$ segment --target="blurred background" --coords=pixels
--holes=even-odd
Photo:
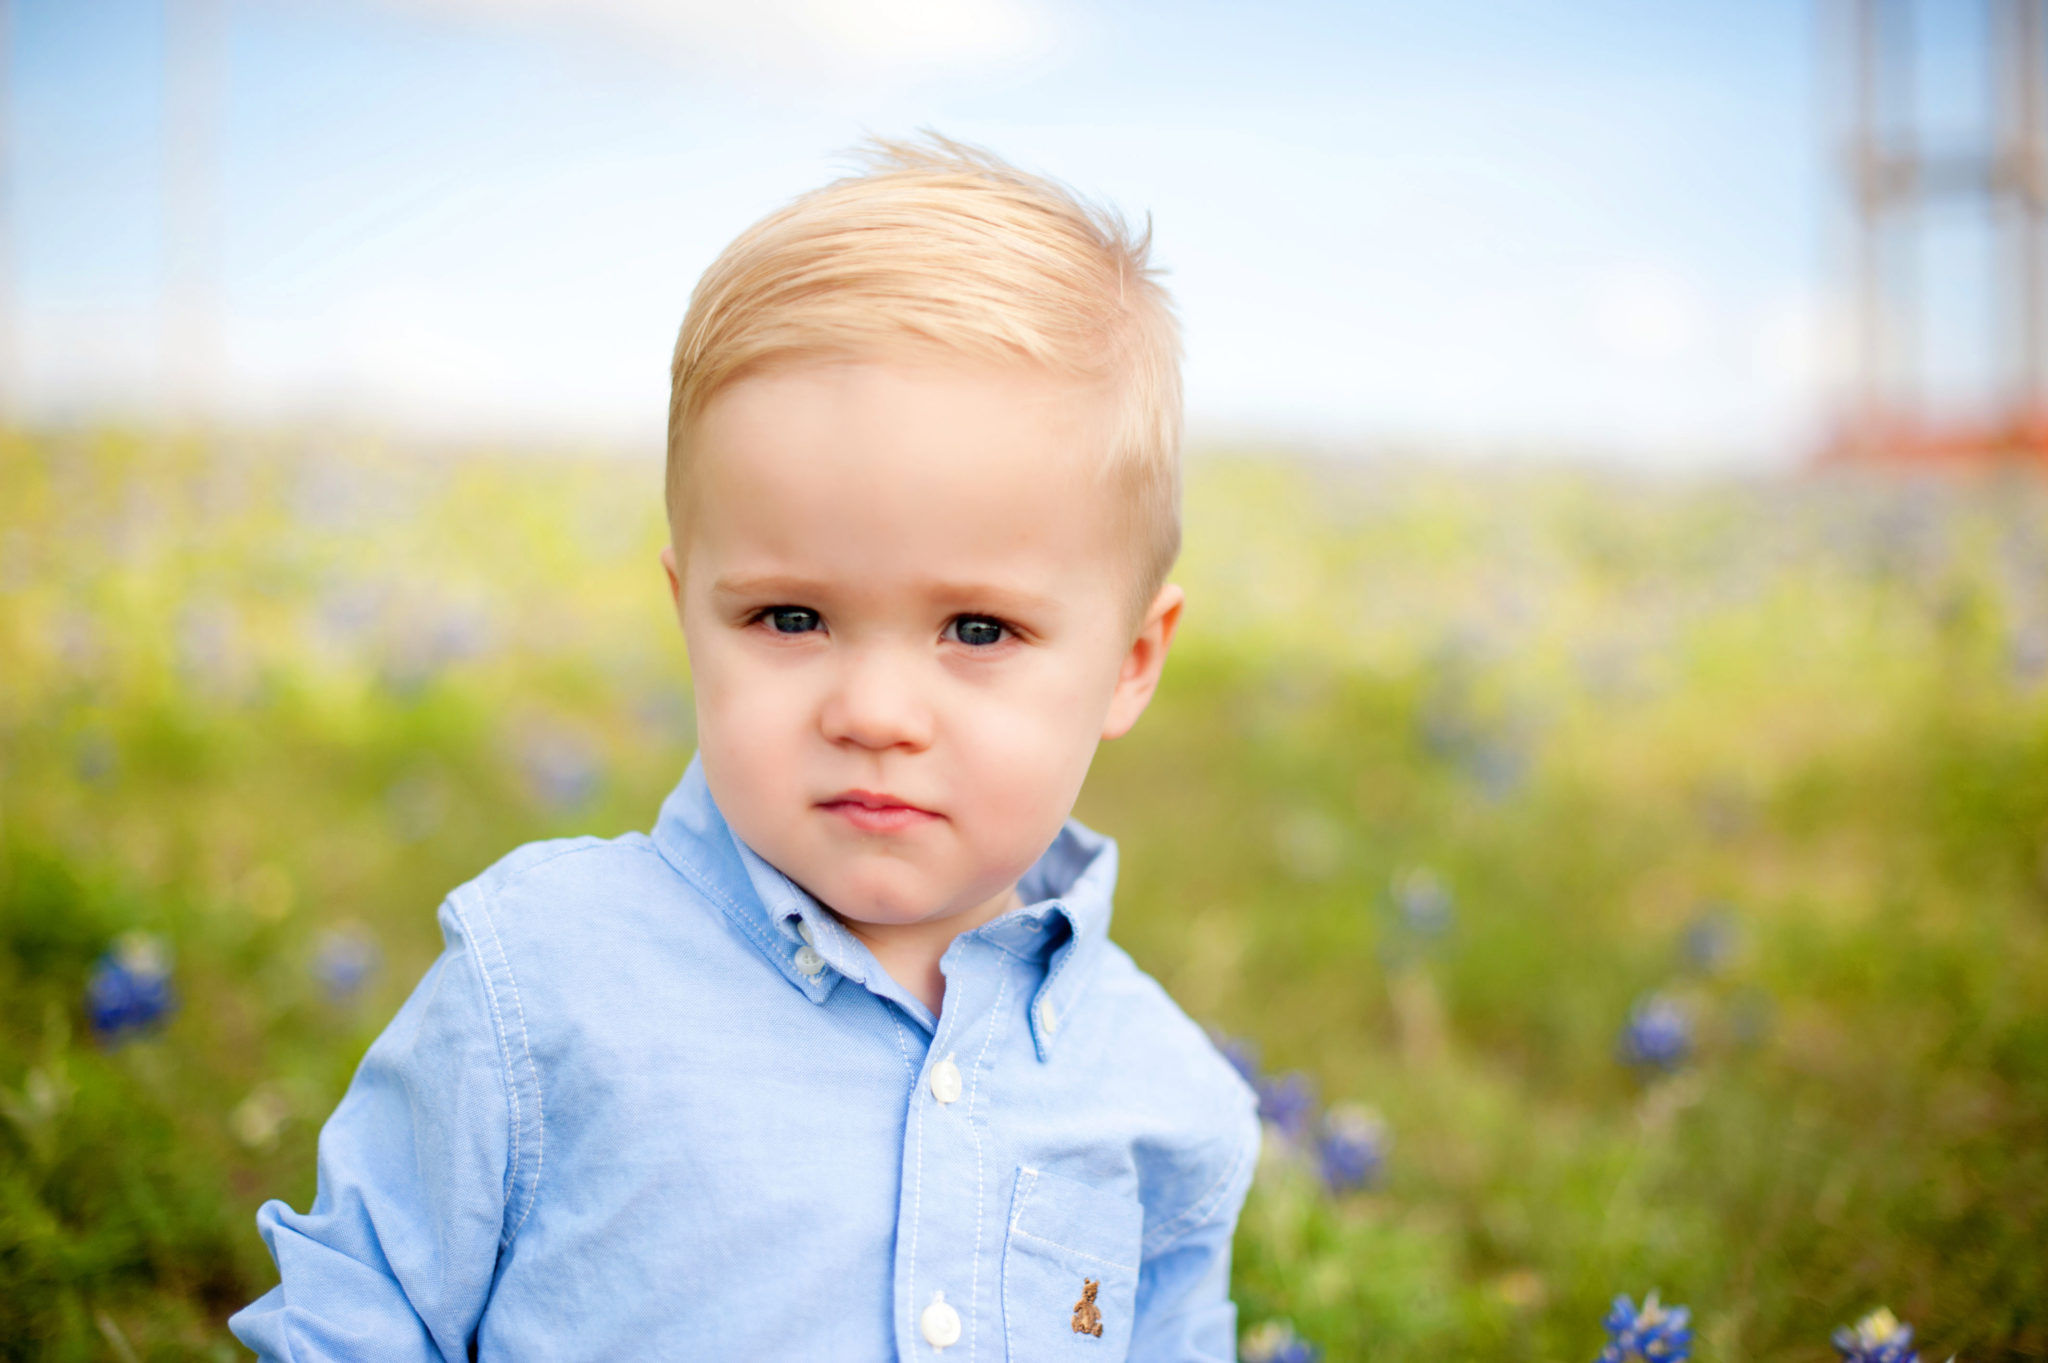
[[[1079,814],[1123,845],[1117,935],[1260,1087],[1268,1149],[1236,1245],[1246,1358],[1586,1360],[1607,1349],[1777,1360],[2048,1357],[2048,110],[2048,0],[1182,5],[1006,0],[0,0],[0,1358],[232,1359],[224,1318],[276,1278],[251,1220],[262,1199],[311,1200],[315,1135],[365,1049],[436,951],[440,897],[525,839],[646,828],[693,747],[690,681],[657,564],[667,357],[696,275],[749,222],[843,170],[860,138],[937,128],[1149,219],[1187,330],[1187,624],[1153,713],[1099,757]]]

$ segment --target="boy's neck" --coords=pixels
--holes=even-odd
[[[910,924],[876,924],[856,921],[833,914],[868,950],[895,981],[926,1005],[935,1019],[941,1014],[946,982],[939,964],[947,948],[957,936],[986,924],[1023,903],[1014,884],[979,907],[944,918]]]

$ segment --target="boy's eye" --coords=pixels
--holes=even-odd
[[[948,626],[948,633],[959,642],[972,647],[984,647],[1000,643],[1008,631],[1001,622],[987,617],[963,616],[955,619]]]
[[[795,607],[775,607],[765,611],[762,616],[778,633],[796,634],[814,631],[823,624],[818,613],[807,608]]]

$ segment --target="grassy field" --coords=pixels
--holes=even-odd
[[[1286,1320],[1330,1360],[1592,1360],[1616,1293],[1691,1306],[1698,1359],[1826,1360],[1831,1330],[1884,1303],[1918,1327],[1924,1358],[2048,1359],[2048,488],[1823,478],[1679,484],[1573,474],[1327,467],[1216,453],[1196,462],[1189,493],[1188,614],[1164,690],[1137,733],[1103,750],[1078,813],[1124,847],[1116,935],[1193,1015],[1257,1051],[1276,1123],[1237,1241],[1236,1295],[1248,1330]],[[658,469],[599,459],[447,456],[343,442],[173,444],[116,434],[0,438],[0,1300],[0,1358],[234,1358],[223,1319],[274,1279],[251,1218],[263,1198],[311,1199],[314,1137],[362,1052],[439,946],[432,913],[444,892],[527,838],[647,827],[692,747],[689,684],[659,574]],[[140,976],[158,955],[176,1004],[156,1025],[109,1037],[108,950]],[[1324,1137],[1349,1145],[1362,1186],[1329,1187],[1315,1157]]]

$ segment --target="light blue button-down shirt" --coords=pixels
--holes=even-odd
[[[1027,905],[957,938],[944,953],[945,1003],[935,1019],[818,903],[731,834],[693,761],[651,833],[529,843],[450,895],[439,912],[447,947],[367,1055],[319,1140],[318,1195],[305,1215],[273,1200],[257,1216],[282,1282],[229,1322],[242,1341],[277,1360],[570,1359],[872,1360],[1228,1359],[1235,1355],[1228,1248],[1258,1152],[1254,1097],[1199,1030],[1108,936],[1115,844],[1071,821],[1019,887]]]

